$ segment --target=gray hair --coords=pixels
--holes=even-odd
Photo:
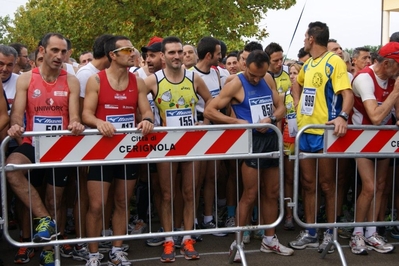
[[[14,58],[16,61],[18,57],[18,53],[13,47],[5,45],[0,44],[0,54],[1,52],[4,56],[8,57],[9,56],[14,56]]]

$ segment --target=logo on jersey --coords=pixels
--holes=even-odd
[[[119,109],[118,105],[105,104],[104,107],[106,109]]]
[[[323,77],[321,73],[317,72],[316,72],[313,77],[312,81],[312,85],[316,88],[321,87],[321,86],[323,83]]]
[[[271,96],[264,96],[266,97],[259,98],[255,98],[249,99],[250,103],[250,105],[253,105],[266,104],[270,103],[272,100]]]
[[[54,100],[51,98],[48,98],[48,100],[47,98],[45,102],[47,102],[45,103],[51,106],[54,104]]]
[[[43,124],[62,124],[62,118],[60,117],[52,118],[39,116],[35,116],[34,119],[34,123]]]
[[[191,109],[184,109],[182,110],[166,110],[167,117],[168,116],[184,116],[189,115],[191,116],[192,114]]]
[[[126,100],[127,98],[128,97],[124,94],[122,94],[116,93],[114,97],[114,99],[119,100]]]
[[[57,96],[66,97],[68,93],[66,92],[68,91],[54,91],[54,96]]]
[[[112,123],[121,123],[132,122],[134,119],[132,115],[127,115],[125,116],[113,116],[107,117],[107,120]]]
[[[35,89],[33,92],[32,98],[37,98],[41,96],[41,92],[40,89]]]

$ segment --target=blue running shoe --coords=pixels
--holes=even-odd
[[[54,252],[49,250],[50,251],[43,250],[40,255],[40,266],[53,266],[55,265]]]
[[[48,216],[40,218],[36,218],[36,219],[40,219],[38,225],[35,229],[36,233],[33,237],[33,242],[37,243],[48,242],[52,240],[52,238],[55,238],[59,233],[56,232],[56,228],[55,221],[51,219],[52,218]]]

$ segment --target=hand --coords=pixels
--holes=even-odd
[[[112,137],[113,135],[116,131],[115,127],[109,122],[108,122],[101,120],[97,123],[97,128],[101,134],[107,137]]]
[[[9,128],[7,132],[8,135],[12,138],[20,138],[24,132],[24,128],[21,126],[17,124],[15,124]]]
[[[73,122],[73,123],[68,125],[68,130],[70,130],[74,135],[78,135],[82,133],[84,131],[85,127],[79,122],[75,122],[77,121]]]
[[[259,124],[266,123],[267,123],[271,124],[272,122],[270,118],[268,117],[266,117],[259,121]],[[263,127],[265,128],[256,128],[255,130],[263,134],[264,133],[265,133],[270,129],[267,127]]]
[[[154,128],[154,124],[152,123],[147,120],[145,120],[141,121],[137,126],[137,129],[141,129],[143,135],[145,135],[151,132]]]
[[[345,135],[347,130],[347,122],[344,118],[340,117],[338,117],[332,120],[327,122],[326,125],[334,125],[334,131],[333,135],[338,136],[336,137],[341,137]]]

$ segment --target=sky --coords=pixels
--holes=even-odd
[[[321,21],[328,24],[330,31],[330,38],[336,39],[341,46],[349,49],[367,45],[371,45],[375,46],[381,44],[381,0],[297,0],[296,5],[287,10],[270,10],[260,24],[260,27],[266,27],[269,33],[269,37],[260,42],[265,46],[271,42],[276,42],[280,44],[288,58],[296,59],[297,52],[303,45],[304,35],[309,23],[315,21]],[[0,16],[8,15],[12,16],[19,6],[25,4],[28,0],[0,0]],[[391,12],[390,19],[390,34],[399,30],[399,12]],[[295,27],[305,4],[305,8],[297,30],[294,36]],[[291,47],[290,42],[293,34],[294,38]]]

